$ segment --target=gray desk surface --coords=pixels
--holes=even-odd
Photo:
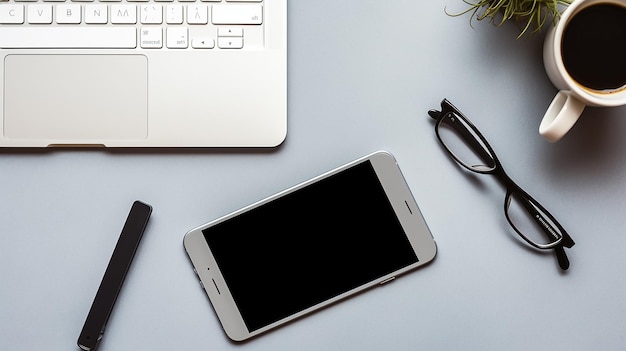
[[[626,159],[626,108],[587,109],[573,131],[557,144],[546,143],[536,132],[543,113],[556,91],[545,75],[541,55],[543,34],[516,41],[516,25],[495,28],[486,23],[468,24],[468,17],[452,18],[443,12],[465,9],[461,0],[429,1],[300,0],[289,3],[289,129],[287,141],[275,150],[74,151],[36,152],[0,150],[0,350],[72,350],[133,199],[140,199],[154,206],[153,216],[109,323],[101,350],[504,350],[619,350],[626,346],[626,235],[624,231]],[[380,148],[394,153],[437,241],[440,252],[432,265],[239,346],[227,341],[182,248],[182,236],[191,228]],[[576,240],[576,246],[568,251],[572,266],[566,274],[559,271],[554,256],[525,249],[513,236],[502,213],[504,190],[491,176],[470,176],[449,160],[438,144],[426,110],[438,107],[443,96],[448,98],[471,118],[491,142],[510,175],[553,212]]]

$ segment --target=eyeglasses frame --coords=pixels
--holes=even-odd
[[[541,250],[554,249],[560,266],[565,271],[569,266],[569,262],[563,247],[571,248],[575,243],[567,232],[551,213],[509,177],[492,147],[483,135],[467,117],[447,99],[443,99],[441,103],[441,111],[433,110],[428,111],[429,116],[436,120],[435,133],[440,143],[452,158],[460,165],[470,171],[481,174],[492,174],[506,189],[504,208],[505,216],[510,225],[515,231],[526,243],[535,248]],[[474,166],[467,164],[456,155],[443,140],[438,129],[446,117],[451,114],[463,120],[464,125],[457,123],[451,124],[463,139],[463,141],[483,159],[493,161],[493,166]],[[539,244],[530,239],[515,226],[509,215],[509,209],[511,201],[513,195],[517,195],[522,205],[548,237],[555,240],[548,244]],[[536,211],[533,206],[541,210],[548,220]],[[550,222],[558,228],[557,232]],[[465,126],[470,127],[471,131],[466,129]]]

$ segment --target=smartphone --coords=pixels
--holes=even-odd
[[[436,245],[393,155],[381,150],[276,194],[242,209],[189,231],[184,238],[184,247],[220,321],[228,337],[235,341],[245,340],[367,289],[386,283],[407,272],[429,263],[436,256]]]

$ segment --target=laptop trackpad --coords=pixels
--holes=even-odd
[[[6,138],[23,139],[41,139],[56,143],[89,142],[106,144],[106,140],[146,139],[147,135],[147,58],[142,55],[9,55],[5,57],[4,72],[4,133]]]

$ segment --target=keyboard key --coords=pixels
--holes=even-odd
[[[28,23],[37,24],[52,24],[52,4],[34,4],[27,7],[27,17]]]
[[[222,49],[239,49],[243,48],[243,38],[239,37],[219,37],[218,40],[218,47]]]
[[[212,8],[212,24],[230,24],[253,25],[259,25],[263,23],[263,16],[262,5],[248,4],[242,5],[236,4],[238,5],[214,5]]]
[[[171,24],[182,24],[183,22],[183,6],[178,4],[174,4],[172,5],[167,5],[166,10],[166,23]]]
[[[161,5],[150,4],[140,5],[140,13],[141,23],[146,24],[161,24],[163,21],[163,10]]]
[[[167,30],[167,47],[177,49],[183,49],[188,47],[188,32],[187,28],[183,27],[168,27]]]
[[[133,24],[137,23],[136,5],[111,5],[111,23],[116,24]]]
[[[14,4],[2,4],[0,7],[0,24],[20,24],[24,23],[24,5],[18,4],[20,5]]]
[[[144,27],[140,29],[140,44],[142,48],[163,48],[162,33],[162,29],[159,27]]]
[[[25,27],[0,27],[0,48],[136,48],[137,44],[137,36],[135,28],[122,27],[51,27],[42,27],[29,26]]]
[[[242,37],[243,35],[243,28],[239,27],[220,27],[222,28],[218,28],[218,36],[229,37]]]
[[[106,5],[96,4],[85,5],[85,23],[90,24],[106,24],[108,20],[108,8]]]
[[[208,5],[194,5],[196,4],[187,6],[187,24],[208,24]]]
[[[213,39],[205,38],[193,38],[191,44],[193,48],[200,49],[213,49],[215,46],[215,42]]]
[[[60,4],[56,6],[56,22],[62,24],[77,24],[81,23],[81,5],[75,4]]]

